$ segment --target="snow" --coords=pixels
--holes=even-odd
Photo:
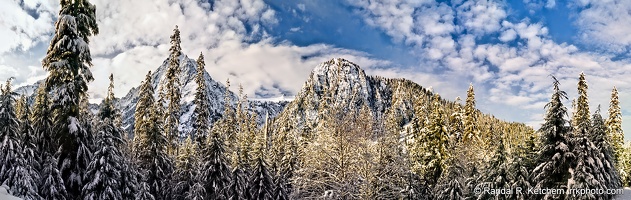
[[[3,185],[1,186],[0,187],[0,200],[21,200],[21,199],[11,195],[8,192],[8,186],[4,185]]]
[[[618,195],[613,199],[617,200],[627,200],[631,199],[631,188],[627,187],[626,186],[623,190],[623,193]]]
[[[254,98],[250,99],[253,101],[270,102],[278,102],[289,101],[293,101],[295,98],[295,96],[286,96],[282,95],[282,96],[273,97],[265,98]]]

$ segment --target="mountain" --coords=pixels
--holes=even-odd
[[[187,133],[191,132],[192,126],[192,116],[195,106],[193,103],[197,84],[194,80],[197,73],[197,65],[196,60],[189,58],[185,55],[179,56],[180,62],[180,68],[181,72],[179,76],[181,86],[182,98],[180,124],[179,128],[182,133]],[[238,97],[233,92],[226,89],[225,85],[214,80],[206,70],[204,73],[210,111],[210,123],[212,124],[221,118],[224,110],[224,97],[226,90],[231,100],[231,105],[235,105]],[[139,97],[139,86],[133,88],[123,97],[118,102],[118,106],[122,113],[123,126],[129,133],[133,132],[135,107]],[[264,123],[264,119],[267,114],[272,118],[282,111],[287,103],[286,101],[275,102],[269,101],[249,101],[250,108],[258,114],[258,124]],[[152,83],[155,92],[154,97],[157,99],[160,87],[165,84],[166,78],[164,75],[169,65],[168,57],[157,70],[152,73]]]
[[[391,110],[400,114],[402,124],[407,123],[413,116],[413,99],[425,97],[429,100],[432,95],[431,91],[422,87],[417,84],[405,79],[392,79],[375,76],[367,76],[364,71],[357,65],[347,60],[341,58],[337,58],[325,62],[315,67],[300,91],[296,96],[294,101],[289,103],[286,108],[278,117],[277,122],[281,124],[291,124],[292,127],[300,129],[313,129],[319,122],[319,118],[318,114],[326,103],[328,107],[343,108],[348,112],[357,111],[364,105],[370,109],[374,118],[384,118],[386,113]]]
[[[195,106],[193,103],[197,84],[194,80],[197,73],[197,65],[196,60],[189,58],[185,55],[179,56],[181,73],[179,77],[181,84],[182,99],[180,124],[179,128],[182,133],[187,133],[191,131],[192,127],[192,116]],[[210,111],[210,123],[212,124],[221,118],[224,110],[224,97],[226,90],[225,85],[214,80],[206,70],[203,74],[205,79]],[[115,99],[116,104],[121,111],[123,126],[128,133],[133,133],[134,119],[135,110],[140,86],[132,88],[124,97]],[[264,123],[265,117],[268,113],[270,118],[274,118],[277,114],[281,112],[288,103],[284,98],[279,99],[265,100],[249,100],[248,104],[251,109],[257,113],[257,122],[260,126]],[[165,74],[169,61],[168,57],[152,74],[152,83],[155,92],[154,96],[157,100],[159,89],[165,82]],[[43,81],[42,79],[33,84],[19,87],[14,90],[17,94],[24,94],[29,96],[29,102],[33,101],[36,90]],[[238,98],[236,94],[231,91],[227,91],[231,100],[231,104],[234,108]],[[94,113],[98,112],[99,104],[90,104],[90,108]]]

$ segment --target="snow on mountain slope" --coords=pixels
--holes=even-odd
[[[192,115],[195,108],[193,102],[197,86],[194,80],[197,72],[197,64],[195,60],[187,57],[185,54],[179,57],[181,73],[179,77],[181,85],[182,99],[181,105],[180,131],[183,133],[188,133],[192,131]],[[225,85],[213,79],[206,70],[204,76],[210,111],[210,123],[212,124],[221,118],[224,110],[224,97],[226,90]],[[131,89],[128,94],[120,99],[118,103],[120,110],[122,111],[123,125],[129,133],[133,132],[134,116],[136,104],[138,100],[139,86]],[[280,113],[288,102],[284,101],[276,102],[249,101],[250,106],[258,115],[258,123],[263,124],[265,115],[269,113],[269,117],[273,117]],[[152,72],[152,83],[155,93],[154,97],[157,98],[161,86],[165,84],[166,78],[164,75],[169,63],[169,59],[166,59],[160,67],[156,71]],[[233,106],[237,100],[237,96],[231,91],[227,91]]]
[[[337,58],[325,62],[315,67],[300,91],[295,98],[279,116],[277,121],[283,121],[280,123],[291,124],[295,128],[300,128],[304,126],[308,128],[313,128],[317,126],[319,120],[318,113],[323,103],[335,105],[338,108],[344,108],[348,111],[358,111],[364,104],[370,109],[374,117],[381,119],[396,102],[397,108],[404,111],[403,119],[411,118],[412,102],[413,98],[408,98],[409,94],[404,98],[396,98],[411,92],[399,88],[403,87],[415,89],[413,91],[424,94],[429,92],[415,83],[402,79],[391,79],[366,75],[364,71],[357,65],[347,60],[341,58]]]
[[[0,200],[21,200],[21,198],[16,197],[9,194],[8,189],[9,189],[8,186],[4,185],[3,185],[1,186],[0,187]]]

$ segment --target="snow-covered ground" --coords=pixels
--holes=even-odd
[[[20,200],[22,199],[13,196],[9,194],[7,190],[9,188],[5,185],[1,185],[3,186],[0,186],[0,200]]]
[[[625,187],[623,191],[623,194],[620,194],[615,197],[616,200],[631,200],[631,188],[627,187]]]

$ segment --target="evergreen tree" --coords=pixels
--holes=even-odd
[[[193,143],[190,135],[185,141],[180,148],[180,152],[177,159],[175,172],[174,177],[176,184],[173,191],[174,199],[188,199],[185,197],[193,194],[197,195],[199,191],[192,192],[191,189],[196,184],[201,184],[198,180],[200,177],[199,161],[198,154],[196,150],[196,144]]]
[[[180,65],[181,45],[180,32],[176,25],[173,35],[171,37],[171,44],[169,61],[169,65],[165,74],[167,80],[164,89],[166,89],[166,98],[168,101],[164,126],[164,130],[166,134],[168,143],[167,150],[168,154],[175,156],[177,151],[177,142],[179,139],[179,119],[181,114],[180,109],[181,109],[180,104],[181,96],[179,76],[181,72]]]
[[[17,95],[12,91],[11,82],[12,78],[6,81],[4,86],[0,85],[1,89],[0,100],[0,142],[0,159],[2,159],[0,163],[0,184],[5,183],[10,187],[13,187],[12,183],[14,183],[13,177],[15,176],[15,171],[19,164],[19,160],[22,155],[22,145],[19,131],[19,122],[15,110],[15,103],[16,101],[14,95]]]
[[[205,69],[204,55],[201,52],[197,61],[197,72],[195,77],[195,81],[199,87],[196,88],[195,99],[194,98],[195,107],[194,111],[195,121],[193,125],[195,132],[194,138],[200,148],[203,146],[201,146],[206,140],[206,136],[209,131],[209,111],[208,98],[206,92],[206,83],[204,75]]]
[[[599,162],[598,157],[600,153],[595,145],[586,136],[576,138],[574,149],[574,154],[576,157],[576,164],[570,170],[571,177],[567,182],[568,189],[585,189],[606,190],[607,188],[605,184],[605,178],[601,172],[602,170],[602,163]],[[580,193],[573,193],[567,194],[567,198],[572,199],[609,199],[604,196],[588,192],[584,194]]]
[[[509,162],[507,158],[506,151],[504,143],[503,133],[500,132],[497,139],[495,140],[498,147],[495,152],[493,157],[486,168],[485,173],[483,173],[479,180],[484,183],[490,188],[497,189],[510,189],[510,183],[508,171],[509,169]],[[502,194],[492,194],[483,192],[479,195],[477,199],[487,199],[491,198],[500,199],[507,199],[507,196]]]
[[[252,199],[263,200],[271,200],[273,196],[274,184],[267,168],[264,160],[262,156],[258,156],[256,163],[254,166],[255,168],[253,174],[251,175],[249,185],[250,183],[249,191]]]
[[[107,96],[103,101],[100,108],[98,125],[96,129],[97,134],[95,147],[96,151],[87,169],[85,180],[87,184],[83,187],[82,196],[86,199],[112,199],[121,198],[126,185],[123,181],[123,176],[127,175],[125,169],[125,159],[121,149],[124,148],[123,132],[120,126],[115,123],[116,118],[120,117],[117,110],[114,105],[115,97],[113,93],[114,84],[113,83],[113,75],[109,74],[110,83]]]
[[[428,120],[424,129],[420,130],[420,136],[415,137],[414,146],[416,147],[411,154],[416,155],[412,159],[417,161],[417,164],[412,166],[416,173],[427,181],[430,186],[434,186],[445,169],[447,168],[446,163],[449,156],[447,151],[448,143],[448,138],[447,125],[444,120],[445,120],[444,112],[438,95],[435,95],[432,108],[432,112]]]
[[[588,139],[593,143],[596,148],[596,161],[602,165],[600,173],[603,175],[604,180],[600,180],[607,188],[614,189],[620,188],[622,186],[620,177],[615,167],[614,161],[614,157],[612,147],[607,139],[605,123],[600,113],[600,106],[598,106],[597,110],[592,116],[591,122],[592,122],[589,132],[590,132],[590,136]]]
[[[122,164],[124,161],[119,149],[120,143],[122,143],[121,139],[115,136],[114,133],[118,131],[119,128],[114,126],[113,121],[109,118],[105,118],[98,128],[97,143],[96,145],[98,149],[94,154],[93,158],[88,167],[86,173],[86,184],[83,188],[83,198],[87,200],[90,199],[116,199],[122,197],[122,176],[123,168]]]
[[[66,189],[64,184],[64,180],[62,179],[61,174],[57,166],[57,159],[49,153],[44,153],[44,157],[42,157],[42,163],[41,179],[39,187],[41,189],[39,194],[43,199],[48,200],[63,200],[68,199]]]
[[[463,170],[463,168],[456,159],[450,158],[451,165],[449,167],[443,175],[434,190],[434,195],[435,199],[455,200],[459,200],[464,199],[464,186],[461,182]]]
[[[155,198],[151,192],[150,186],[149,184],[145,182],[141,182],[140,185],[138,193],[135,194],[134,199],[141,200],[155,200]]]
[[[32,114],[30,115],[33,126],[37,150],[38,157],[44,159],[44,154],[52,155],[56,152],[57,142],[53,140],[52,133],[52,114],[50,108],[50,100],[47,93],[45,89],[45,85],[41,84],[37,90],[37,92],[33,106]]]
[[[588,134],[589,127],[591,126],[590,117],[589,104],[587,92],[588,87],[587,82],[585,79],[585,74],[581,72],[579,76],[578,88],[578,92],[579,96],[576,102],[576,109],[573,118],[572,122],[574,126],[574,130],[575,134],[583,135]]]
[[[241,170],[241,167],[238,163],[234,168],[231,173],[230,183],[227,189],[228,189],[227,194],[227,199],[231,200],[250,199],[251,196],[248,189],[245,174],[246,173]]]
[[[537,189],[566,189],[567,181],[570,177],[569,169],[574,161],[576,156],[572,153],[572,147],[569,136],[571,130],[565,117],[567,116],[567,108],[562,105],[562,100],[567,98],[566,92],[559,90],[559,81],[553,76],[553,84],[554,88],[551,100],[546,106],[547,110],[544,123],[539,130],[541,137],[541,145],[537,160],[537,166],[533,171],[532,177],[533,187]],[[564,194],[546,194],[541,198],[546,199],[564,199]]]
[[[228,185],[230,184],[230,180],[231,172],[229,168],[225,154],[224,145],[223,141],[218,132],[213,132],[207,143],[205,151],[206,153],[202,161],[203,165],[202,179],[205,184],[204,186],[206,193],[206,199],[223,199],[227,198]]]
[[[173,163],[171,159],[167,154],[166,149],[168,144],[166,136],[163,134],[161,113],[162,101],[153,102],[153,88],[151,84],[150,72],[141,87],[141,95],[135,110],[143,112],[136,112],[135,117],[136,121],[135,134],[135,155],[139,162],[139,166],[145,178],[143,181],[149,185],[149,192],[154,198],[159,200],[166,199],[170,199],[167,195],[169,190],[168,184],[170,175],[173,169]]]
[[[40,165],[39,155],[36,153],[37,149],[35,145],[35,139],[29,118],[30,112],[29,106],[25,96],[22,95],[16,106],[17,110],[17,116],[20,123],[19,132],[19,139],[22,146],[22,151],[18,163],[18,171],[16,171],[15,178],[16,183],[14,183],[11,189],[13,191],[13,195],[26,199],[37,199],[41,198],[39,194],[38,195],[40,175],[39,173]]]
[[[59,167],[70,198],[76,198],[80,195],[83,184],[82,179],[90,157],[88,131],[79,123],[79,119],[83,119],[79,111],[80,100],[85,97],[89,82],[93,80],[89,67],[92,66],[88,37],[99,33],[96,21],[96,8],[87,0],[79,0],[75,1],[61,0],[59,16],[55,26],[55,33],[51,41],[46,55],[42,62],[44,69],[49,72],[46,82],[46,90],[53,93],[52,104],[54,139],[59,146],[57,154]]]
[[[622,158],[625,150],[623,146],[624,146],[624,134],[622,128],[622,117],[619,99],[617,89],[614,87],[612,91],[610,103],[608,113],[608,117],[606,121],[607,140],[611,146],[613,151],[614,164],[624,182],[629,182],[631,175],[627,173],[624,169],[631,167],[626,165]]]
[[[465,143],[472,142],[476,142],[479,138],[479,130],[477,124],[477,115],[475,105],[475,96],[474,89],[472,84],[470,84],[467,94],[466,103],[464,109],[464,120],[463,118],[464,130],[462,139]]]

